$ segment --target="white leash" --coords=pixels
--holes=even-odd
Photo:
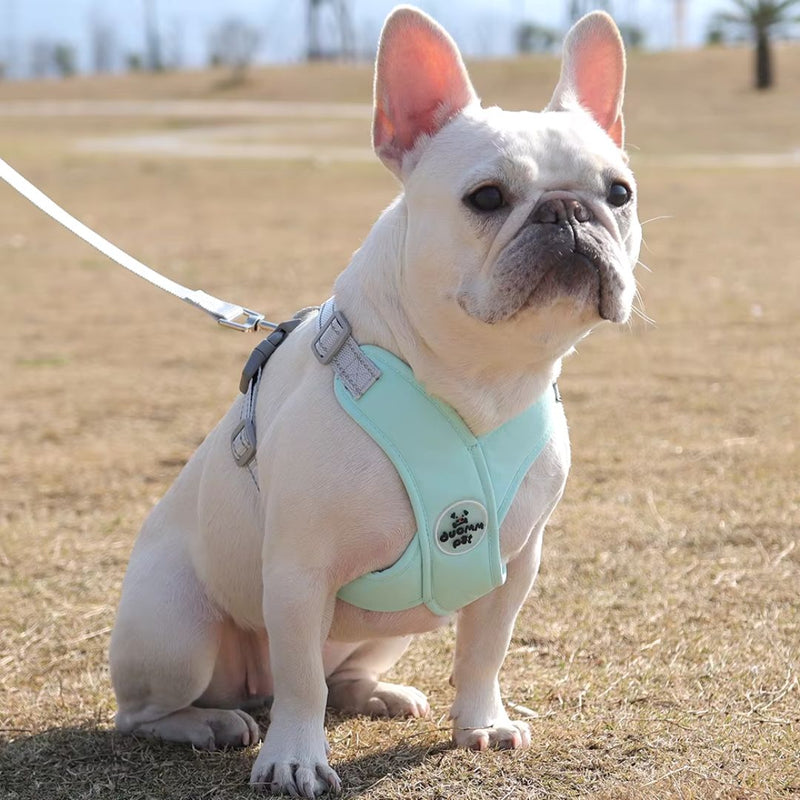
[[[199,290],[191,290],[148,267],[120,249],[76,219],[33,185],[0,157],[0,177],[38,208],[90,245],[124,268],[215,318],[220,325],[239,331],[255,331],[261,328],[275,329],[277,325],[266,320],[262,314],[222,300]]]

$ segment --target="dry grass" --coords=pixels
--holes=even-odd
[[[471,754],[449,749],[447,721],[452,630],[421,637],[395,673],[430,693],[432,721],[383,723],[332,716],[328,723],[334,761],[352,798],[593,798],[613,800],[780,798],[800,795],[800,545],[797,349],[800,338],[797,203],[800,170],[688,169],[658,165],[662,155],[707,152],[782,152],[800,146],[800,51],[781,52],[781,88],[764,98],[745,91],[750,54],[735,51],[634,57],[628,106],[630,140],[638,146],[642,218],[669,217],[647,225],[641,288],[654,324],[596,333],[568,363],[561,383],[573,436],[574,466],[566,497],[547,533],[542,574],[519,620],[502,680],[507,700],[533,709],[534,747],[526,753]],[[114,710],[105,651],[127,557],[140,521],[232,398],[251,340],[220,332],[200,316],[112,266],[1,187],[4,200],[0,239],[2,337],[0,418],[0,798],[245,798],[254,751],[209,754],[116,736],[110,729]],[[176,121],[85,119],[2,119],[0,150],[32,179],[113,240],[181,281],[282,316],[322,297],[396,186],[379,165],[305,162],[201,161],[78,155],[70,147],[81,136],[174,126]],[[0,87],[0,100],[15,97],[220,97],[212,76],[164,77]],[[364,69],[319,68],[260,72],[237,96],[319,98],[366,102],[370,79]],[[554,62],[535,61],[475,66],[475,81],[487,101],[519,107],[542,105],[556,70]]]

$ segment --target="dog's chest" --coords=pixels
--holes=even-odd
[[[561,496],[569,469],[569,446],[565,422],[555,430],[551,441],[525,477],[500,529],[500,549],[504,563],[517,562],[509,568],[527,570],[532,581],[538,568],[538,555],[544,524]],[[414,634],[433,630],[447,623],[451,617],[434,614],[423,604],[404,611],[383,612],[366,610],[339,600],[336,604],[330,639],[348,641]],[[382,563],[392,563],[405,548],[411,536],[410,525],[407,536],[385,541]],[[382,557],[371,547],[370,558]],[[536,551],[536,558],[528,558],[525,554]]]
[[[339,589],[340,599],[370,611],[396,612],[423,604],[437,615],[448,615],[504,584],[505,570],[499,530],[523,480],[549,442],[558,419],[564,419],[556,393],[547,391],[525,411],[477,438],[454,409],[426,392],[407,365],[390,353],[372,345],[360,348],[380,369],[380,379],[364,394],[355,396],[337,379],[334,392],[341,406],[379,446],[400,475],[416,518],[416,533],[399,560],[355,579]],[[512,542],[509,552],[518,550]]]
[[[262,574],[267,563],[274,561],[322,565],[334,586],[341,587],[365,574],[388,569],[402,558],[419,528],[409,498],[395,467],[373,439],[345,413],[332,394],[329,374],[320,369],[308,369],[301,379],[283,372],[292,360],[280,358],[293,352],[292,338],[269,366],[274,371],[259,396],[259,502],[242,502],[241,493],[254,490],[250,476],[231,462],[229,437],[239,417],[234,407],[213,438],[206,459],[200,514],[202,532],[193,550],[195,565],[214,602],[240,624],[257,626],[261,614]],[[527,543],[535,527],[546,519],[561,493],[570,462],[566,423],[559,403],[548,444],[527,471],[499,529],[499,550],[503,564],[514,560]],[[343,629],[366,627],[356,638],[373,635],[368,630],[374,627],[380,635],[395,635],[438,627],[446,617],[425,607],[390,613],[363,611],[340,601],[336,609]],[[451,541],[452,560],[461,558]]]

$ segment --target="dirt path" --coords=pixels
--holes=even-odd
[[[302,143],[303,136],[294,137],[271,125],[228,125],[222,126],[192,128],[179,131],[159,131],[147,134],[87,138],[76,141],[75,146],[81,152],[159,155],[180,158],[246,159],[265,160],[301,160],[350,162],[370,160],[374,158],[365,135],[360,138],[364,146],[358,147],[333,144],[328,141],[320,143]],[[783,153],[722,153],[655,155],[631,154],[634,165],[689,169],[743,168],[751,169],[800,167],[800,149]],[[331,139],[342,138],[343,131],[335,131],[331,125]]]
[[[96,153],[143,154],[182,158],[202,158],[227,159],[340,161],[349,162],[372,160],[375,156],[365,142],[364,147],[352,147],[327,144],[294,144],[283,142],[269,142],[273,137],[268,127],[263,128],[264,141],[236,141],[237,137],[243,132],[242,126],[225,126],[223,127],[190,129],[177,132],[154,132],[149,134],[86,138],[75,141],[75,148],[81,152]],[[261,126],[247,126],[248,139],[253,139]]]
[[[366,161],[374,158],[365,135],[362,147],[337,143],[354,141],[347,124],[356,121],[369,122],[372,108],[366,104],[298,102],[175,100],[153,101],[99,101],[18,101],[0,102],[0,117],[113,117],[185,119],[216,123],[175,130],[161,129],[146,133],[83,138],[76,140],[74,149],[86,153],[153,155],[177,158],[249,159],[258,160],[301,160],[349,162]],[[737,168],[754,169],[800,167],[800,147],[788,152],[758,153],[710,153],[659,155],[631,154],[635,165],[694,169]],[[219,124],[219,120],[236,120],[230,124]]]
[[[25,117],[145,117],[189,119],[221,119],[300,118],[356,119],[370,119],[371,107],[367,104],[299,102],[254,101],[161,100],[153,101],[127,101],[90,100],[68,101],[10,101],[0,102],[0,118],[8,116]]]

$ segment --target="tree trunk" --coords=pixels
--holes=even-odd
[[[758,30],[756,38],[756,88],[760,90],[767,89],[771,87],[773,83],[772,59],[769,35],[766,30]]]

